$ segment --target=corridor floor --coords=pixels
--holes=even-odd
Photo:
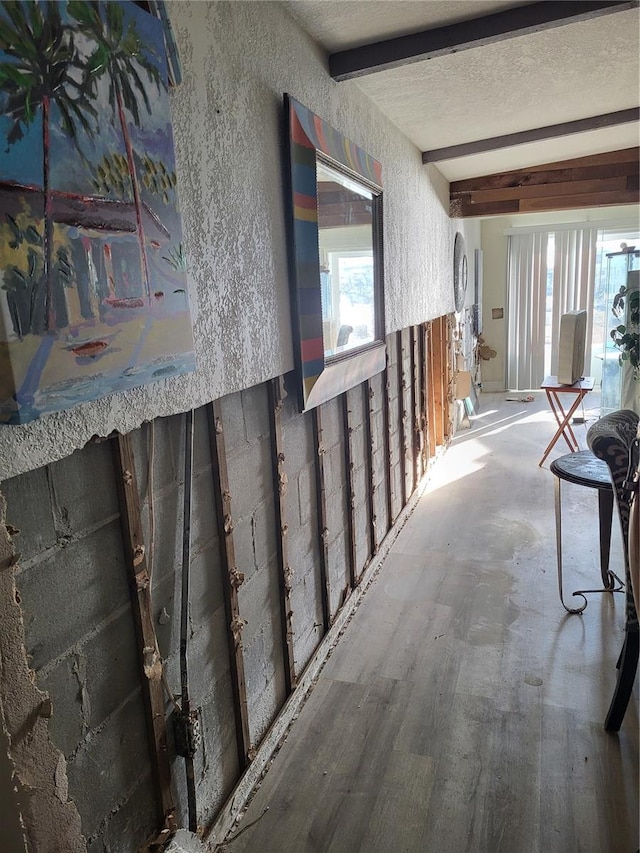
[[[505,401],[505,393],[482,396],[480,412],[469,429],[460,432],[443,458],[433,468],[429,485],[328,661],[238,828],[244,831],[224,848],[229,853],[566,853],[634,853],[638,847],[638,684],[618,736],[605,733],[603,723],[615,682],[615,663],[623,641],[623,595],[594,594],[583,616],[565,614],[557,594],[551,460],[567,451],[558,444],[541,470],[537,462],[555,429],[542,394],[530,403]],[[596,491],[563,483],[565,591],[599,585]],[[611,568],[620,566],[622,542],[615,526]],[[577,437],[584,448],[586,428],[580,426]],[[585,412],[589,423],[597,418],[597,409]]]

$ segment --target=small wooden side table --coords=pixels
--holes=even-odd
[[[564,438],[571,452],[579,451],[579,446],[571,427],[570,420],[578,406],[586,394],[594,388],[595,381],[593,377],[584,377],[572,385],[559,384],[556,376],[547,376],[540,387],[545,391],[551,409],[558,425],[558,429],[549,443],[539,463],[540,468],[560,437]],[[569,394],[575,397],[568,410],[564,409],[560,394]]]
[[[623,591],[624,585],[620,578],[609,569],[609,560],[612,519],[614,500],[613,489],[607,464],[595,456],[591,450],[582,450],[565,455],[551,461],[550,469],[554,476],[556,540],[559,597],[563,606],[569,613],[582,613],[587,605],[586,593]],[[598,490],[600,545],[600,567],[603,587],[596,589],[575,590],[572,595],[582,597],[584,602],[580,607],[571,608],[564,602],[563,588],[562,535],[561,514],[561,480],[584,486]]]

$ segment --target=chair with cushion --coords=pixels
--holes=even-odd
[[[605,721],[606,731],[619,731],[631,694],[638,664],[639,642],[638,616],[633,594],[632,571],[637,579],[636,552],[635,547],[631,547],[634,563],[632,568],[630,558],[630,514],[632,505],[637,498],[638,486],[639,445],[638,436],[640,416],[631,410],[621,410],[604,416],[590,427],[587,434],[587,443],[594,454],[605,462],[609,468],[616,504],[621,525],[625,566],[626,595],[625,600],[625,639],[617,665],[618,675],[615,691]],[[634,506],[634,517],[637,511]]]

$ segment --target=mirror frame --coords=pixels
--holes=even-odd
[[[289,253],[294,349],[301,411],[308,411],[348,390],[383,370],[386,363],[386,348],[384,338],[382,223],[382,191],[381,164],[293,98],[285,94],[285,109],[288,127],[288,161]],[[323,160],[375,193],[373,236],[374,272],[375,340],[370,343],[326,358],[323,333],[318,222],[318,191],[316,175],[316,161],[319,153]]]

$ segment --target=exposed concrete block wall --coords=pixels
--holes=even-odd
[[[387,337],[387,380],[389,387],[390,414],[389,423],[389,440],[390,456],[388,468],[391,481],[391,497],[392,519],[396,518],[402,508],[402,459],[404,452],[401,437],[400,423],[398,413],[399,382],[398,377],[398,354],[397,335],[393,334]]]
[[[368,491],[366,457],[367,448],[365,424],[365,386],[361,385],[347,392],[347,403],[351,413],[352,425],[351,441],[352,451],[352,466],[354,535],[356,555],[356,576],[358,577],[371,558],[371,554],[369,530],[369,508],[367,498]]]
[[[49,726],[52,740],[68,760],[69,793],[79,810],[89,851],[128,852],[158,830],[140,682],[137,646],[129,596],[110,442],[88,445],[65,460],[3,483],[13,523],[21,530],[15,541],[22,552],[16,576],[26,631],[26,647],[38,686],[50,695],[54,711]],[[195,417],[189,662],[192,670],[191,701],[201,709],[205,747],[196,754],[196,770],[203,823],[211,819],[238,778],[238,768],[215,510],[212,489],[210,446],[206,413],[201,409]],[[179,699],[180,570],[182,539],[184,416],[156,420],[152,486],[154,497],[153,599],[159,647],[167,662],[168,680]],[[138,466],[137,477],[146,515],[145,540],[150,543],[148,487],[150,424],[133,434]],[[173,777],[179,813],[187,813],[183,759],[173,757]],[[167,716],[173,711],[168,701]]]
[[[280,602],[278,568],[276,560],[276,532],[267,387],[263,384],[222,399],[223,422],[226,436],[227,463],[233,511],[233,536],[238,569],[245,574],[245,580],[238,592],[241,618],[247,623],[242,632],[249,716],[249,728],[252,745],[258,744],[285,699],[284,667],[280,628]]]
[[[356,583],[389,530],[389,489],[395,518],[402,508],[400,422],[404,411],[408,447],[406,497],[413,487],[410,335],[406,329],[400,354],[396,335],[388,336],[388,370],[321,407],[318,413],[299,414],[293,394],[284,398],[280,421],[285,477],[282,528],[278,526],[274,488],[275,446],[267,382],[221,399],[219,406],[227,474],[230,515],[220,531],[211,427],[215,420],[209,405],[194,412],[190,576],[187,655],[191,706],[199,711],[202,739],[193,757],[198,825],[210,825],[240,777],[245,760],[239,748],[237,694],[246,707],[250,753],[258,746],[287,699],[286,646],[283,635],[283,572],[277,538],[286,537],[289,567],[293,573],[289,619],[293,634],[294,678],[299,677],[324,636],[323,590],[328,587],[329,623],[334,619],[351,591],[350,517],[353,525]],[[18,591],[7,604],[25,642],[4,640],[2,663],[34,669],[36,686],[18,683],[10,689],[35,693],[47,711],[48,748],[60,766],[48,796],[67,806],[75,841],[57,849],[118,853],[134,850],[161,829],[144,693],[145,680],[136,630],[138,612],[132,604],[123,499],[115,486],[123,473],[114,453],[117,439],[94,442],[64,459],[2,483],[18,556],[10,570]],[[151,594],[151,616],[168,684],[164,703],[172,794],[177,825],[187,826],[188,802],[184,759],[176,754],[171,721],[180,702],[180,632],[185,450],[185,415],[174,415],[144,425],[130,435]],[[230,660],[235,653],[225,603],[224,541],[232,537],[236,569],[245,577],[237,592],[241,629],[239,651],[245,672],[245,689],[234,678]],[[326,565],[319,521],[317,459],[322,458],[326,523]],[[11,715],[5,724],[11,741],[10,758],[15,762],[17,723]],[[397,358],[404,359],[406,389],[398,385]],[[349,496],[346,445],[351,452],[353,500]],[[321,426],[319,447],[314,434],[314,417]],[[351,431],[345,429],[345,399]]]
[[[382,372],[370,380],[371,393],[369,399],[371,430],[371,457],[373,492],[373,502],[375,518],[376,540],[378,545],[383,538],[390,525],[387,502],[387,482],[389,475],[388,467],[386,427],[383,413],[384,399],[383,384],[386,380],[386,375]]]
[[[402,330],[400,334],[401,347],[398,357],[402,366],[403,385],[401,392],[404,425],[405,447],[404,451],[405,461],[405,473],[404,477],[406,494],[411,494],[413,482],[412,446],[413,438],[413,414],[412,397],[410,332],[408,328]]]
[[[334,617],[348,594],[349,588],[346,520],[347,502],[343,420],[341,398],[336,398],[322,406],[322,444],[325,479],[328,555],[328,574],[330,614]]]
[[[71,821],[46,809],[34,814],[28,830],[29,843],[37,850],[86,850],[79,826],[87,839],[107,833],[110,815],[140,790],[148,808],[139,803],[139,820],[150,829],[155,825],[155,806],[147,782],[149,764],[145,749],[145,722],[136,667],[136,650],[132,621],[127,616],[130,608],[113,478],[109,476],[110,454],[108,446],[93,445],[66,460],[2,484],[14,526],[21,530],[15,545],[22,550],[16,569],[14,603],[19,603],[19,613],[2,614],[1,622],[11,616],[18,629],[24,631],[24,647],[16,641],[2,644],[3,677],[13,668],[14,676],[8,684],[11,701],[2,704],[17,775],[29,792],[29,803],[52,794],[65,801],[69,792],[76,818]],[[32,690],[40,696],[34,710],[22,722],[16,718]],[[22,667],[26,673],[27,663],[35,672],[35,685],[26,686],[15,675]],[[43,778],[46,752],[52,753],[53,769]],[[46,744],[47,731],[34,738],[49,716],[48,733],[54,746]],[[31,742],[36,756],[26,757],[20,753]],[[94,796],[75,798],[74,791],[93,790]],[[61,781],[52,790],[51,781],[59,775]],[[7,597],[2,595],[2,607],[7,607]]]
[[[15,577],[24,616],[27,651],[37,686],[48,693],[54,705],[49,729],[53,742],[65,754],[70,793],[78,808],[90,849],[102,850],[98,839],[109,839],[113,851],[127,850],[126,843],[118,844],[122,824],[130,816],[150,834],[156,823],[155,806],[149,782],[150,767],[147,751],[146,725],[138,672],[137,651],[128,586],[110,444],[94,444],[42,470],[6,482],[3,487],[12,521],[21,530],[15,544],[23,550]]]
[[[283,414],[283,433],[285,452],[284,463],[288,481],[285,498],[289,564],[293,572],[293,582],[291,594],[294,617],[294,652],[297,671],[303,670],[321,639],[323,622],[321,581],[319,566],[319,534],[317,502],[315,484],[315,449],[311,417],[297,413],[295,393],[291,393],[284,399]]]
[[[202,808],[199,818],[206,824],[230,792],[239,774],[229,659],[227,648],[227,624],[222,586],[221,566],[212,470],[210,435],[206,410],[202,408],[194,412],[194,452],[193,459],[188,666],[190,673],[190,696],[193,705],[201,710],[203,745],[194,758],[197,798]],[[154,421],[153,477],[149,482],[148,465],[151,442],[150,423],[134,433],[138,485],[144,513],[145,541],[150,544],[149,484],[152,488],[154,517],[154,546],[152,595],[156,630],[160,652],[167,662],[168,682],[178,701],[180,692],[180,662],[179,658],[184,481],[185,417],[180,415]],[[174,755],[172,763],[173,779],[179,813],[183,818],[187,811],[186,781],[183,758]],[[167,717],[175,710],[169,700],[166,706]]]

